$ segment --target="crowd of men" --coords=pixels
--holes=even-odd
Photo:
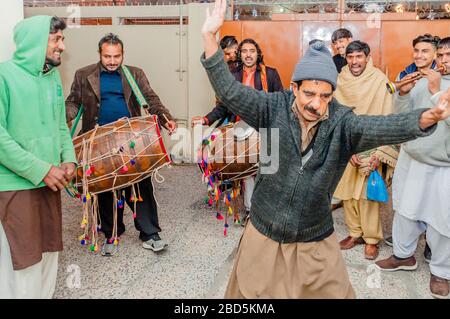
[[[373,64],[370,45],[354,38],[349,30],[337,29],[330,38],[337,55],[333,56],[322,40],[313,40],[293,71],[289,90],[284,88],[277,70],[265,64],[262,49],[255,39],[245,39],[239,43],[234,36],[226,36],[217,44],[216,35],[225,20],[226,0],[216,0],[214,9],[208,13],[202,31],[205,52],[201,60],[217,97],[216,104],[208,115],[193,117],[193,123],[216,126],[244,121],[253,128],[277,128],[280,132],[280,162],[278,171],[273,174],[259,174],[244,180],[244,230],[226,292],[225,298],[355,298],[341,250],[351,249],[357,245],[364,245],[364,259],[377,260],[380,245],[383,241],[393,246],[392,257],[374,262],[381,271],[416,270],[417,262],[414,256],[421,235],[426,234],[426,249],[424,253],[430,267],[430,293],[437,298],[448,298],[450,274],[450,66],[450,37],[439,38],[425,33],[412,40],[413,62],[397,75],[397,90],[393,95],[385,88],[390,79]],[[74,178],[77,161],[67,123],[83,112],[82,132],[128,117],[141,116],[141,106],[128,77],[132,77],[150,107],[150,113],[158,115],[162,125],[172,134],[177,128],[177,124],[150,85],[142,69],[130,65],[123,69],[124,43],[116,34],[106,34],[98,43],[99,61],[76,71],[70,93],[65,101],[58,67],[62,62],[65,22],[57,17],[37,16],[21,21],[15,28],[16,51],[11,59],[0,66],[0,298],[52,298],[55,289],[59,253],[62,249],[62,218],[60,193]],[[123,201],[136,208],[134,221],[144,248],[157,252],[166,249],[167,244],[159,235],[160,229],[151,178],[139,182],[141,202],[130,200],[131,189],[122,190]],[[98,206],[105,238],[100,255],[113,256],[118,253],[118,244],[112,236],[115,231],[119,237],[124,232],[123,205],[117,213],[113,208],[115,199],[110,192],[99,195]],[[380,202],[367,196],[370,177],[375,171],[392,190],[393,216],[392,236],[384,236],[380,216]],[[332,207],[341,201],[349,236],[338,241],[333,226]],[[113,218],[119,218],[116,227]]]

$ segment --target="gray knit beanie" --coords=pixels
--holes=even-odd
[[[334,90],[336,89],[336,85],[338,73],[330,52],[323,41],[318,41],[309,46],[309,47],[305,54],[297,64],[292,77],[292,81],[295,82],[303,80],[322,80],[331,84]]]

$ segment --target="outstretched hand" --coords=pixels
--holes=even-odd
[[[215,36],[223,24],[225,16],[226,10],[226,0],[216,0],[212,13],[207,7],[206,14],[206,19],[203,25],[202,30],[202,34],[206,35],[210,34]]]
[[[423,113],[420,119],[419,123],[421,128],[425,129],[429,127],[442,120],[447,119],[450,115],[450,87],[448,90],[441,94],[438,105],[430,109]]]
[[[441,94],[438,105],[430,110],[434,113],[438,120],[443,120],[447,119],[450,115],[450,88],[445,92]]]
[[[215,3],[214,8],[211,13],[208,7],[206,13],[206,19],[203,25],[202,29],[202,33],[203,41],[205,52],[205,57],[206,59],[212,56],[216,53],[219,48],[216,39],[216,35],[219,30],[223,24],[225,16],[226,10],[226,0],[216,0]]]

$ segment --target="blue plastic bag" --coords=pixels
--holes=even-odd
[[[388,200],[388,193],[387,188],[382,177],[380,175],[377,170],[374,170],[370,175],[368,179],[367,188],[367,199],[374,201],[383,202],[387,202]]]

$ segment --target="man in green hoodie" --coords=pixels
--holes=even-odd
[[[72,178],[75,170],[76,158],[66,121],[64,100],[60,75],[56,68],[61,62],[61,54],[64,50],[64,37],[62,33],[66,26],[65,22],[57,17],[43,16],[36,16],[24,20],[17,24],[14,30],[16,49],[12,59],[0,64],[0,268],[0,298],[51,298],[54,294],[58,265],[58,252],[62,250],[62,221],[60,192]]]

